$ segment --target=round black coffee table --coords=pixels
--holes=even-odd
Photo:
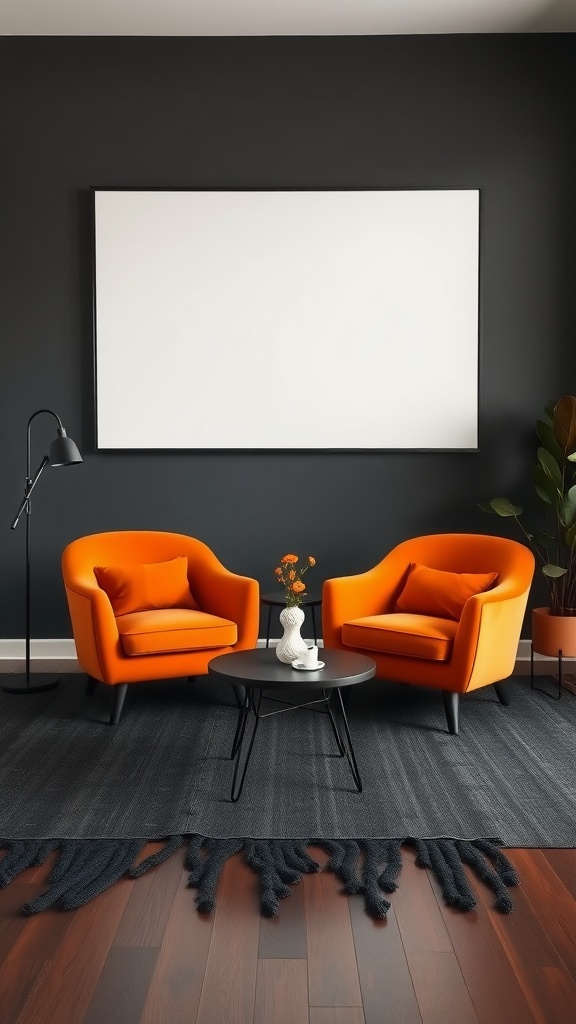
[[[278,711],[261,713],[262,699],[284,705],[283,710],[306,708],[328,714],[341,757],[346,755],[358,793],[362,791],[362,783],[355,756],[342,697],[341,689],[363,682],[373,677],[376,671],[375,662],[367,656],[345,651],[321,649],[318,656],[325,664],[324,668],[312,671],[300,671],[279,661],[274,649],[266,648],[220,655],[208,663],[208,673],[244,690],[230,757],[235,760],[230,799],[235,803],[241,794],[257,731],[260,720]],[[243,743],[250,711],[254,713],[254,724],[237,787],[236,783],[241,765]],[[287,700],[269,695],[269,691],[289,691],[294,700]],[[336,717],[340,717],[344,730],[344,737]],[[311,699],[319,690],[323,696]]]

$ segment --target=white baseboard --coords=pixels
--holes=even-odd
[[[30,647],[32,659],[51,660],[76,660],[76,651],[74,639],[32,639]],[[25,639],[0,639],[0,660],[25,660]]]
[[[77,661],[76,650],[74,639],[31,639],[31,660]],[[0,639],[0,661],[24,661],[25,655],[25,639]],[[261,648],[265,647],[267,641],[263,638],[258,640],[257,646]],[[269,643],[272,648],[278,643],[278,638],[271,638]],[[311,645],[313,640],[306,641]],[[317,645],[323,646],[320,640]]]
[[[531,651],[531,641],[528,639],[521,639],[519,643],[517,658],[517,661],[530,663]],[[534,653],[534,662],[545,662],[551,665],[557,666],[557,659],[546,655]],[[573,658],[564,657],[563,662],[572,662],[576,660]]]
[[[31,639],[31,660],[41,660],[76,661],[76,651],[73,639]],[[0,639],[0,662],[6,660],[15,661],[24,660],[25,654],[25,639]],[[529,663],[530,659],[530,639],[522,639],[519,643],[517,661]],[[543,655],[535,654],[534,658],[535,662],[544,662],[555,663],[555,660]],[[265,638],[260,638],[257,644],[258,648],[263,648],[266,644]],[[278,638],[271,638],[269,643],[272,648],[278,643]],[[317,645],[322,648],[323,644],[320,639]],[[312,644],[313,640],[308,638],[307,643]],[[564,659],[571,662],[576,659]]]

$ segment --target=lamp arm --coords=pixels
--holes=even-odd
[[[45,454],[32,480],[27,475],[25,486],[25,493],[17,513],[10,527],[13,531],[15,529],[22,514],[27,509],[29,498],[41,474],[46,466],[49,462],[49,457]]]
[[[30,478],[30,449],[31,427],[32,422],[35,418],[37,416],[42,413],[48,413],[56,419],[60,434],[66,434],[60,417],[54,412],[52,410],[43,408],[38,410],[31,415],[28,421],[27,430],[27,478]]]

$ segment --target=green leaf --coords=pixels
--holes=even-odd
[[[565,542],[568,547],[572,547],[576,542],[576,523],[566,530],[565,537]]]
[[[556,538],[547,532],[536,529],[535,528],[530,535],[532,539],[546,549],[555,549],[556,545]]]
[[[558,578],[566,574],[567,569],[556,565],[548,564],[543,567],[542,571],[545,576],[552,578]]]
[[[571,462],[576,462],[576,451],[565,457]]]
[[[495,498],[490,501],[490,505],[495,513],[502,517],[507,517],[518,516],[522,514],[524,508],[513,504],[507,498]]]
[[[552,422],[554,434],[561,448],[566,452],[573,452],[576,448],[576,397],[569,395],[560,399],[556,404],[553,414]]]
[[[533,474],[534,483],[536,491],[540,498],[548,504],[557,507],[562,496],[539,462],[534,469]]]
[[[538,461],[542,466],[547,475],[553,482],[560,492],[562,489],[562,474],[558,463],[554,457],[546,448],[540,447],[537,452]]]
[[[489,502],[479,502],[477,507],[483,511],[489,513],[494,514],[494,510]]]
[[[552,455],[560,466],[564,457],[564,453],[557,440],[550,424],[542,420],[536,421],[536,432],[539,439],[544,448]]]
[[[576,485],[573,485],[568,491],[561,502],[558,511],[560,520],[563,525],[570,528],[576,521]]]

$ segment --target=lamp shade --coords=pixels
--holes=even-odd
[[[75,443],[71,438],[67,436],[65,430],[60,431],[60,428],[58,432],[59,436],[51,443],[49,460],[52,467],[66,466],[81,463],[83,459]]]

